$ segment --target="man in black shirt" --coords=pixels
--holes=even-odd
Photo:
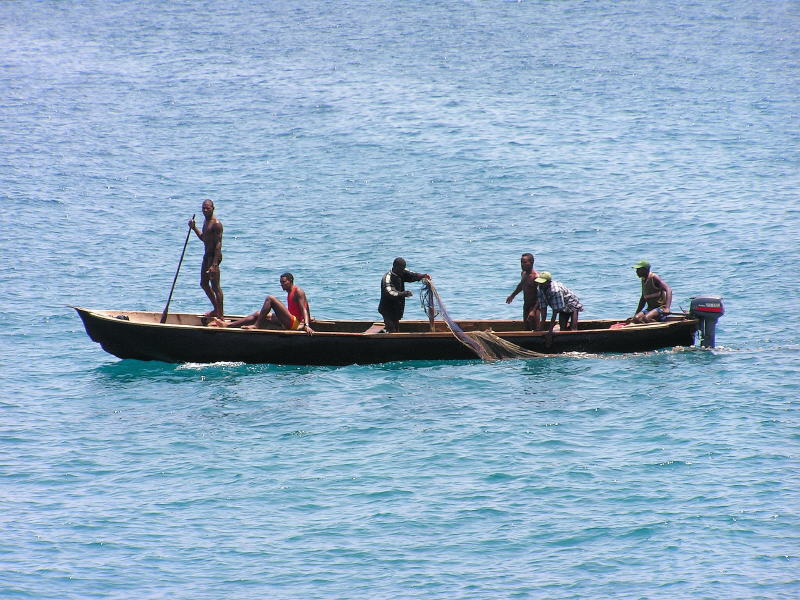
[[[403,258],[399,257],[394,260],[392,269],[383,276],[381,283],[381,297],[378,312],[383,316],[386,332],[399,332],[399,322],[403,317],[405,305],[405,297],[412,297],[412,291],[405,291],[404,282],[412,282],[430,278],[429,274],[412,272],[406,269],[406,262]]]

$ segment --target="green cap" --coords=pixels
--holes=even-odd
[[[552,280],[551,273],[546,271],[541,271],[543,272],[540,272],[535,280],[535,282],[541,284],[546,283]]]
[[[649,261],[645,260],[641,260],[631,267],[635,269],[644,268],[648,268],[648,270],[651,266]]]

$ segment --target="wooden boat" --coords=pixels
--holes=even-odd
[[[456,338],[444,323],[436,322],[433,332],[428,321],[402,321],[400,333],[379,333],[383,324],[370,321],[317,321],[313,323],[314,335],[277,328],[253,330],[207,327],[201,315],[181,313],[170,314],[166,322],[160,323],[161,313],[111,310],[93,310],[75,307],[83,322],[88,335],[106,351],[123,359],[154,360],[174,363],[193,362],[203,363],[222,362],[264,363],[302,365],[343,365],[415,360],[453,360],[476,359],[476,354]],[[647,351],[668,347],[693,345],[699,319],[678,313],[665,322],[611,329],[616,320],[582,320],[577,331],[557,331],[552,335],[524,330],[521,321],[505,320],[456,321],[465,332],[490,331],[501,339],[526,349],[549,354],[569,352],[602,353],[622,353]]]

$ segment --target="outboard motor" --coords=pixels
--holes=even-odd
[[[715,333],[717,321],[724,313],[724,307],[721,296],[706,295],[702,296],[691,297],[690,315],[695,318],[699,319],[700,342],[703,347],[715,347]]]

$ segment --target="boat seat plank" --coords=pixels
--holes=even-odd
[[[385,324],[382,322],[374,322],[363,334],[372,334],[385,333]]]

